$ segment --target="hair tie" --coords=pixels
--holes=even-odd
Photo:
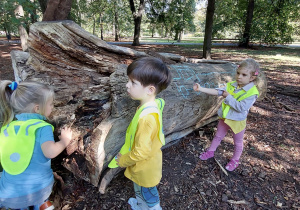
[[[8,85],[11,89],[13,91],[17,89],[18,85],[18,83],[17,82],[13,82],[9,85]]]
[[[259,70],[257,68],[254,74],[256,77],[259,73]]]

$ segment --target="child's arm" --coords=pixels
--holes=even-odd
[[[193,87],[194,91],[197,91],[205,93],[211,95],[219,95],[219,91],[215,89],[209,88],[204,88],[199,85],[201,84],[195,83]]]
[[[72,139],[72,132],[71,128],[68,128],[66,127],[61,130],[61,134],[59,137],[60,141],[56,142],[52,141],[48,141],[44,142],[41,146],[43,153],[47,158],[54,158],[57,156],[65,149]]]
[[[154,138],[158,131],[159,127],[159,125],[154,116],[154,115],[150,114],[140,119],[138,125],[134,141],[134,145],[133,149],[129,152],[125,154],[118,157],[117,160],[119,166],[122,167],[128,167],[136,164],[137,162],[148,159],[151,152],[152,146],[152,139]]]
[[[251,96],[240,101],[237,101],[233,96],[229,94],[229,95],[225,98],[224,103],[228,105],[233,109],[238,112],[241,112],[249,110],[254,103],[256,101],[257,97],[256,95]]]

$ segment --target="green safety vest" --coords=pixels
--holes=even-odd
[[[51,125],[53,131],[53,126],[45,121],[37,119],[32,119],[25,121],[13,121],[7,125],[6,125],[1,128],[0,139],[0,162],[4,170],[8,173],[12,175],[17,175],[25,171],[29,164],[31,160],[34,149],[35,141],[35,133],[37,129],[46,126]],[[15,130],[15,126],[20,126],[17,135]]]
[[[243,90],[243,89],[237,93],[234,93],[235,88],[232,84],[236,82],[237,81],[235,81],[227,83],[226,90],[229,94],[233,96],[237,101],[240,101],[253,95],[255,95],[259,96],[259,93],[255,85],[247,91]],[[226,117],[231,107],[223,102],[222,103],[223,118],[227,118]]]
[[[150,106],[146,104],[140,107],[136,112],[130,124],[127,129],[126,133],[125,142],[120,151],[121,154],[123,155],[127,153],[132,150],[131,149],[133,144],[136,131],[138,124],[139,119],[144,116],[151,113],[158,113],[159,117],[159,122],[160,126],[159,133],[159,138],[162,144],[165,145],[165,137],[163,133],[162,117],[162,113],[165,103],[164,99],[159,98],[155,100],[157,106]],[[115,168],[119,167],[116,162],[115,158],[109,163],[108,167],[111,168]]]

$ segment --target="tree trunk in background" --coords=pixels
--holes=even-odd
[[[28,30],[25,29],[22,23],[18,26],[18,29],[21,42],[21,46],[23,51],[27,51],[28,47],[27,41],[28,39]],[[16,18],[23,18],[24,16],[24,11],[22,6],[20,5],[18,5],[15,10],[15,14]]]
[[[103,24],[102,19],[102,15],[100,12],[99,17],[100,31],[100,37],[102,41],[103,39]]]
[[[254,9],[254,0],[249,0],[248,4],[247,13],[246,22],[244,31],[242,40],[239,44],[240,47],[249,47],[249,45],[251,29],[252,22]]]
[[[115,15],[114,13],[115,21],[115,25],[114,23],[115,27],[115,41],[119,41],[119,28],[118,13],[117,2],[114,2],[114,11]]]
[[[95,30],[96,20],[94,16],[93,17],[93,35],[95,35]]]
[[[33,79],[52,85],[55,90],[55,109],[53,113],[53,123],[56,127],[54,136],[58,136],[57,130],[64,125],[73,123],[73,140],[66,150],[68,155],[63,161],[63,165],[76,176],[98,186],[101,177],[103,177],[99,190],[104,193],[107,185],[118,170],[106,170],[109,162],[119,151],[124,142],[126,130],[138,106],[138,102],[131,99],[128,95],[125,86],[127,81],[126,68],[134,60],[141,57],[152,56],[161,58],[168,66],[172,74],[173,79],[169,87],[157,96],[165,99],[166,103],[163,114],[163,125],[167,144],[188,134],[206,124],[217,119],[215,114],[221,102],[221,98],[193,91],[194,80],[197,79],[203,87],[220,87],[233,78],[237,65],[226,61],[191,59],[178,55],[166,53],[141,52],[128,48],[110,45],[82,29],[72,21],[62,21],[60,22],[41,22],[33,24],[30,29],[29,40],[29,53],[18,51],[11,52],[16,81]],[[263,98],[266,91],[265,79],[261,77],[261,82],[258,86]]]
[[[49,0],[47,6],[47,7],[43,16],[43,21],[51,21],[62,20],[66,20],[71,10],[72,2],[72,0]]]
[[[177,29],[175,31],[174,40],[178,40],[179,32]]]
[[[45,0],[38,0],[43,14],[45,13],[47,6],[47,2],[49,1]]]
[[[129,0],[130,4],[130,6],[134,21],[134,26],[135,24],[134,31],[133,46],[139,46],[140,44],[140,42],[139,41],[141,28],[142,14],[144,10],[145,5],[145,1],[144,0],[140,0],[140,2],[137,12],[136,10],[134,2],[134,0]]]
[[[28,47],[28,43],[27,42],[28,38],[28,34],[26,30],[23,26],[24,25],[19,25],[18,30],[19,30],[19,34],[21,42],[21,46],[23,51],[27,51]]]
[[[207,59],[211,59],[211,53],[212,35],[213,19],[215,8],[215,0],[208,0],[208,3],[206,17],[205,32],[203,48],[203,58]]]

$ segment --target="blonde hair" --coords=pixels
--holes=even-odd
[[[260,68],[259,63],[254,60],[254,59],[249,58],[244,60],[240,63],[239,68],[244,68],[248,70],[250,72],[251,76],[256,76],[255,80],[253,81],[257,81],[258,77],[260,74]]]
[[[16,114],[27,113],[33,113],[35,105],[39,105],[39,114],[44,115],[46,107],[48,100],[54,97],[54,91],[48,86],[44,84],[36,82],[23,82],[19,83],[16,89],[12,90],[9,86],[12,82],[8,80],[4,80],[0,82],[0,123],[1,127],[11,122]]]

